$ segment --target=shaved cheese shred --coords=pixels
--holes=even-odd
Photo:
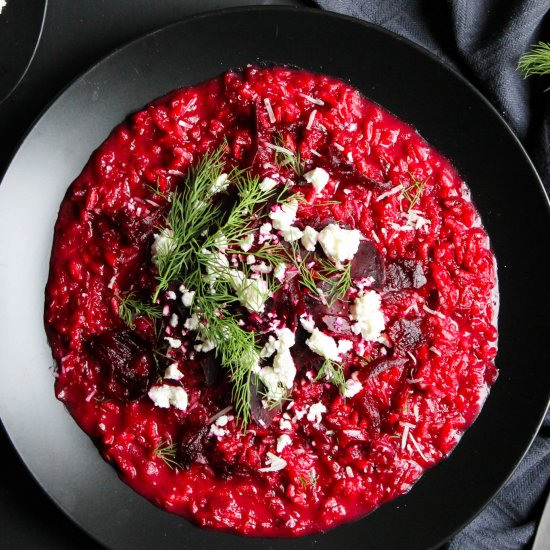
[[[404,187],[402,184],[398,185],[392,189],[384,193],[383,193],[376,198],[376,202],[378,202],[401,191]]]
[[[272,124],[276,122],[276,120],[274,112],[269,99],[268,98],[264,98],[264,104],[266,108],[269,118],[269,119]]]
[[[438,311],[430,309],[429,307],[424,304],[423,307],[423,308],[426,312],[437,316],[442,319],[445,319],[445,315]]]
[[[317,111],[315,109],[313,110],[312,110],[310,115],[308,121],[306,128],[308,130],[310,130],[312,127]]]
[[[318,157],[322,156],[321,155],[320,153],[313,149],[310,150],[312,154]]]
[[[425,461],[428,462],[428,458],[426,456],[422,451],[419,446],[418,443],[412,434],[409,434],[409,437],[413,445],[418,452]]]
[[[320,99],[315,98],[306,94],[300,93],[299,95],[308,101],[316,105],[322,106],[326,103]]]

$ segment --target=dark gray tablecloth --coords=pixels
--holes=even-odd
[[[548,193],[550,188],[550,90],[545,95],[544,88],[550,86],[550,78],[535,77],[525,80],[517,70],[519,57],[539,40],[550,41],[550,0],[316,0],[322,8],[357,17],[378,24],[423,46],[457,69],[482,91],[504,117],[523,143],[536,166]],[[450,542],[450,550],[490,549],[496,550],[525,548],[532,539],[545,496],[550,488],[550,414],[548,414],[542,428],[531,449],[510,480],[480,515]]]

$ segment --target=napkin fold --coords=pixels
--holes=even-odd
[[[549,77],[531,77],[525,80],[516,68],[520,56],[540,40],[550,42],[550,0],[316,0],[320,7],[375,23],[411,40],[424,47],[463,74],[492,102],[522,142],[534,162],[548,194],[550,190],[550,92],[543,92],[550,84]],[[550,489],[550,416],[549,412],[532,447],[511,478],[492,501],[469,525],[453,538],[447,546],[448,550],[512,550],[526,548],[533,537],[546,495]]]

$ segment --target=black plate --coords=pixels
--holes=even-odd
[[[47,0],[8,0],[0,15],[0,65],[0,103],[14,90],[25,74],[33,58],[42,30],[46,10]]]
[[[15,155],[0,189],[0,337],[0,412],[6,429],[31,472],[62,509],[96,539],[112,549],[147,549],[156,547],[250,549],[333,548],[342,543],[361,548],[427,548],[439,544],[472,518],[507,479],[533,439],[548,403],[550,382],[549,348],[538,344],[545,341],[549,315],[548,260],[549,209],[542,186],[522,147],[492,107],[473,87],[422,49],[375,26],[323,12],[282,8],[260,8],[228,11],[192,18],[147,36],[114,53],[82,76],[58,97],[31,130]],[[499,367],[501,374],[480,417],[449,459],[428,473],[409,493],[361,520],[320,535],[290,541],[249,539],[196,528],[183,519],[157,509],[122,483],[54,396],[52,362],[42,323],[43,300],[54,222],[65,190],[112,128],[128,114],[173,88],[198,83],[231,68],[265,61],[294,65],[342,78],[416,128],[435,147],[453,161],[471,187],[498,258],[501,295]]]

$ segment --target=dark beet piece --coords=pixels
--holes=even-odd
[[[123,331],[119,332],[108,332],[98,336],[89,341],[87,345],[92,354],[99,361],[104,377],[105,391],[113,397],[127,401],[136,399],[144,395],[148,390],[156,373],[152,355],[149,344],[130,331]]]
[[[358,250],[351,262],[351,277],[354,279],[371,277],[374,279],[373,288],[379,288],[384,285],[386,278],[386,274],[383,259],[375,244],[370,240],[360,242]]]
[[[203,354],[199,361],[199,363],[203,371],[205,378],[205,383],[207,387],[211,387],[217,384],[221,380],[222,376],[222,370],[219,364],[216,360],[215,352],[213,350]]]
[[[272,422],[278,410],[274,409],[264,408],[262,404],[262,397],[256,384],[251,381],[250,384],[250,402],[251,416],[254,421],[263,428],[268,427]]]
[[[364,396],[360,396],[357,402],[360,413],[369,423],[368,431],[371,438],[375,438],[380,434],[381,420],[380,413],[373,398],[365,392]]]
[[[389,334],[392,340],[394,348],[394,355],[401,356],[417,347],[418,345],[424,338],[421,328],[421,320],[419,319],[410,320],[406,319],[401,319],[392,325],[389,330]]]
[[[208,422],[209,417],[203,407],[196,407],[184,420],[181,427],[182,433],[178,455],[178,461],[185,467],[189,467],[193,462],[207,463],[206,450],[208,443],[206,437],[210,428]]]
[[[417,289],[425,285],[427,280],[422,269],[422,264],[420,261],[410,260],[402,260],[388,265],[386,272],[386,288],[389,290],[397,290],[414,288]]]
[[[328,330],[334,333],[342,335],[350,336],[353,334],[352,327],[348,318],[341,316],[328,315],[324,315],[321,319],[324,324]]]
[[[382,358],[374,361],[369,364],[367,368],[368,372],[367,378],[371,378],[377,376],[386,371],[392,368],[397,367],[401,367],[405,365],[408,359],[402,358]]]

